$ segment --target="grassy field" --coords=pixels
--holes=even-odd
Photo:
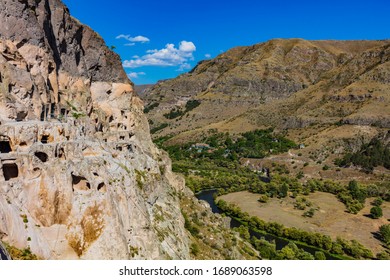
[[[313,207],[318,207],[319,209],[312,218],[304,217],[301,215],[306,211],[302,210],[294,209],[294,205],[295,199],[289,197],[282,199],[273,198],[266,203],[262,203],[258,202],[259,195],[244,191],[229,194],[219,197],[229,203],[233,203],[240,207],[243,211],[247,212],[252,216],[256,216],[268,222],[272,221],[280,223],[288,227],[294,227],[311,232],[317,232],[328,235],[335,239],[338,236],[348,240],[355,239],[371,250],[375,254],[383,250],[383,248],[380,241],[374,237],[374,233],[378,231],[380,225],[387,223],[390,218],[390,202],[384,202],[382,206],[383,210],[383,217],[376,220],[372,219],[368,216],[370,211],[372,198],[366,200],[365,208],[356,215],[345,212],[345,205],[339,201],[333,194],[318,192],[305,196],[313,205]]]

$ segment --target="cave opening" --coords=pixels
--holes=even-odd
[[[29,113],[25,112],[21,111],[23,112],[17,112],[16,121],[19,122],[24,121],[26,118],[28,114]]]
[[[103,127],[102,123],[98,123],[96,126],[96,132],[103,132]]]
[[[43,144],[47,144],[49,141],[49,136],[47,135],[43,135],[41,138],[41,143]]]
[[[65,158],[65,154],[64,149],[62,146],[61,148],[57,148],[55,151],[55,158],[59,158],[61,159]]]
[[[13,163],[4,163],[2,169],[3,169],[3,173],[5,180],[5,181],[9,181],[11,179],[16,178],[19,176],[19,172],[17,164]]]
[[[8,153],[12,152],[12,147],[11,149],[10,141],[6,139],[5,140],[4,138],[0,140],[0,153]]]
[[[38,159],[44,163],[48,161],[48,157],[49,158],[47,154],[43,152],[35,152],[35,154],[34,154]]]
[[[104,182],[101,182],[98,186],[97,190],[104,193],[107,191],[106,184],[105,186]]]
[[[87,191],[91,189],[91,188],[90,184],[86,178],[81,176],[77,176],[72,174],[72,181],[73,191]]]

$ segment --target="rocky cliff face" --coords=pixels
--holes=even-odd
[[[143,104],[133,92],[133,87],[123,70],[118,56],[107,48],[99,35],[70,16],[67,8],[58,0],[0,0],[0,205],[0,238],[18,248],[30,247],[32,252],[45,259],[162,259],[166,258],[183,259],[189,258],[188,239],[179,205],[178,193],[184,188],[184,182],[171,173],[170,162],[166,155],[155,148],[150,139],[148,123],[142,113]]]

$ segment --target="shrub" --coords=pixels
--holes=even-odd
[[[382,210],[379,206],[375,206],[371,208],[370,211],[371,216],[373,219],[377,219],[383,216],[383,214]]]
[[[323,169],[325,171],[330,169],[331,168],[327,165],[325,165],[322,167],[322,171]]]
[[[164,128],[168,127],[168,124],[166,123],[164,123],[156,127],[151,129],[150,132],[152,134],[153,134],[159,131],[160,130],[164,129]]]
[[[383,200],[380,198],[376,198],[372,203],[372,205],[377,206],[381,206],[383,204]]]
[[[388,225],[382,225],[379,229],[379,233],[381,237],[383,242],[388,245],[390,245],[390,224],[386,224]]]
[[[325,254],[321,251],[316,251],[315,254],[315,259],[318,260],[326,260],[326,258]]]
[[[301,179],[305,176],[304,175],[303,171],[299,171],[297,175],[296,176],[297,179]]]
[[[378,260],[390,260],[390,254],[385,251],[381,251],[383,252],[379,252],[376,256]]]
[[[311,209],[303,213],[304,218],[305,217],[309,217],[309,218],[313,217],[315,213],[315,209],[313,208],[309,208]]]
[[[159,106],[159,103],[157,102],[155,102],[149,105],[144,108],[144,113],[148,113],[149,112],[155,108]]]
[[[201,103],[200,101],[196,100],[191,100],[187,101],[185,108],[185,113],[186,113],[194,109],[200,105]]]
[[[353,153],[349,153],[345,154],[343,158],[335,160],[335,164],[341,167],[348,167],[352,165],[356,165],[361,167],[366,172],[371,173],[375,167],[380,166],[390,169],[390,148],[381,143],[380,139],[374,138],[370,143],[362,145],[359,151]]]
[[[261,195],[258,200],[259,202],[263,203],[267,203],[269,199],[270,198],[266,195]]]
[[[196,243],[192,243],[190,249],[192,254],[196,256],[198,255],[200,251],[199,247]]]

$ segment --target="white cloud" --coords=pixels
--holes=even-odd
[[[145,75],[147,74],[145,72],[131,72],[126,75],[131,79],[137,79],[140,77],[138,76]]]
[[[148,50],[144,56],[140,57],[133,57],[134,59],[124,61],[123,66],[127,68],[135,68],[145,66],[180,66],[179,70],[180,69],[188,69],[191,67],[187,62],[194,59],[193,54],[196,50],[196,46],[193,42],[181,41],[177,49],[174,44],[167,44],[164,49],[160,49]]]
[[[196,48],[194,44],[192,43],[194,42],[181,41],[179,46],[179,50],[183,52],[187,52],[187,53],[196,51]]]
[[[183,71],[191,69],[191,65],[187,63],[184,63],[183,65],[182,63],[177,71]]]
[[[211,59],[211,55],[209,54],[205,54],[205,57],[209,59],[210,57]]]
[[[140,36],[131,37],[130,35],[126,35],[122,34],[116,37],[116,39],[124,39],[128,41],[130,43],[125,44],[125,46],[134,46],[136,42],[137,43],[145,43],[150,42],[150,39],[144,36],[138,35]]]

